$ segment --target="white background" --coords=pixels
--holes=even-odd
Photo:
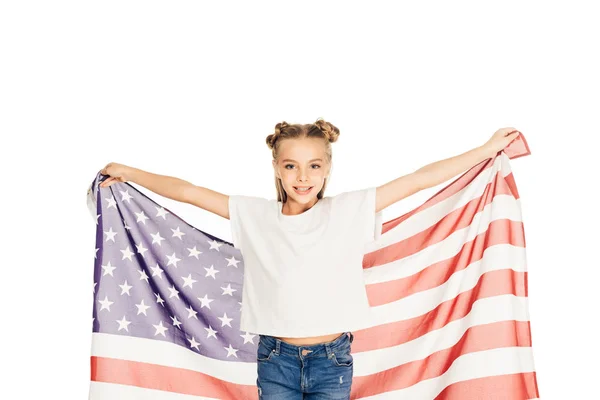
[[[0,329],[2,373],[0,399],[84,399],[88,392],[95,224],[86,207],[86,191],[98,171],[112,161],[179,178],[228,194],[245,194],[275,198],[270,152],[264,140],[278,122],[309,123],[321,116],[341,130],[340,140],[333,145],[333,174],[327,194],[383,184],[429,163],[459,154],[484,143],[500,127],[515,127],[525,135],[533,154],[511,162],[522,201],[528,254],[530,310],[534,356],[541,399],[595,398],[598,394],[598,291],[599,275],[598,150],[600,102],[599,19],[590,2],[428,2],[417,6],[399,2],[229,2],[214,6],[205,2],[107,1],[96,2],[34,1],[3,2],[0,9],[0,119],[2,176]],[[229,221],[195,207],[153,195],[153,199],[170,208],[194,226],[230,241]],[[398,202],[384,210],[384,222],[412,210],[451,181]]]

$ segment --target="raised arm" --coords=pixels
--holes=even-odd
[[[435,186],[480,163],[480,162],[492,157],[507,146],[518,136],[519,132],[513,128],[501,128],[495,132],[493,136],[483,145],[456,156],[452,157],[429,164],[409,174],[400,177],[378,187],[376,191],[376,213],[392,204],[421,190]]]
[[[162,196],[175,200],[191,204],[223,217],[229,220],[229,196],[203,187],[197,186],[187,181],[175,177],[157,174],[121,164],[115,163],[109,163],[100,173],[111,176],[101,184],[100,187],[107,187],[117,181],[122,182],[130,181],[140,185]]]

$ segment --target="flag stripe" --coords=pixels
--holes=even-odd
[[[99,357],[91,357],[91,364],[93,381],[109,382],[192,395],[221,399],[227,398],[240,399],[247,399],[257,397],[257,388],[255,384],[245,385],[233,383],[218,379],[212,376],[187,369],[170,367],[127,360],[112,359]]]
[[[536,372],[531,372],[527,373],[511,374],[486,377],[455,383],[445,388],[434,400],[451,400],[455,399],[466,400],[480,400],[484,395],[489,398],[504,398],[507,391],[511,394],[511,399],[528,399],[529,394],[536,392]]]
[[[92,381],[90,383],[89,400],[113,400],[117,399],[136,400],[214,400],[216,399],[202,396],[189,395],[171,392],[115,383]]]

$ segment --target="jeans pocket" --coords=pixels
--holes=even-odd
[[[351,354],[351,349],[349,346],[344,348],[333,350],[331,358],[336,366],[347,367],[353,365],[353,357]]]
[[[257,361],[269,361],[271,358],[275,353],[275,348],[271,348],[261,341],[259,341],[257,352]]]

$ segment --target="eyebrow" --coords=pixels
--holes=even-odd
[[[285,159],[281,161],[284,162],[289,161],[293,162],[297,162],[297,161],[290,159]],[[313,159],[308,162],[317,161],[323,161],[322,159],[318,158],[317,159]]]

